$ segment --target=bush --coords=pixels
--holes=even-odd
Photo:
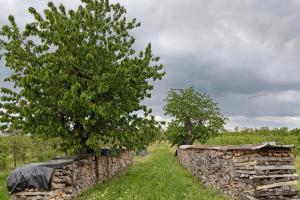
[[[7,144],[5,143],[6,141],[0,138],[0,171],[1,171],[7,167],[7,159],[8,155],[7,148]]]

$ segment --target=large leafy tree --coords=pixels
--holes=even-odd
[[[167,98],[165,99],[166,103],[164,110],[166,114],[171,116],[172,120],[169,124],[166,133],[168,140],[174,145],[192,144],[196,140],[204,142],[211,137],[217,134],[221,128],[222,129],[225,122],[225,118],[220,112],[220,110],[215,102],[210,97],[207,93],[200,93],[196,91],[192,87],[187,89],[171,89],[168,94]]]
[[[19,129],[22,133],[41,134],[47,137],[63,137],[63,148],[84,151],[98,147],[99,143],[110,144],[114,146],[125,146],[131,149],[143,148],[154,138],[157,125],[150,114],[152,110],[141,104],[142,100],[151,96],[150,92],[153,88],[152,82],[163,77],[164,73],[158,57],[153,56],[150,43],[144,50],[138,52],[133,48],[135,39],[132,35],[132,30],[140,26],[136,19],[126,19],[126,9],[119,4],[110,4],[108,0],[82,0],[82,4],[75,10],[66,10],[62,3],[58,6],[51,2],[48,3],[48,7],[41,13],[30,6],[29,11],[35,19],[20,30],[12,16],[8,16],[10,24],[2,27],[0,43],[2,55],[13,74],[5,80],[14,83],[15,89],[2,88],[2,92],[0,108],[0,120],[4,128]]]

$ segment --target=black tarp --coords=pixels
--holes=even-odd
[[[15,169],[7,179],[7,186],[8,190],[10,193],[14,193],[22,191],[27,188],[32,188],[49,190],[51,186],[51,182],[52,176],[54,169],[60,168],[63,166],[70,164],[74,159],[55,159],[50,161],[41,163],[36,163],[24,165]]]
[[[22,166],[15,169],[7,179],[7,188],[10,193],[14,193],[22,191],[27,188],[32,188],[48,190],[50,189],[51,185],[52,176],[54,169],[61,168],[64,166],[69,164],[75,160],[80,160],[95,154],[96,153],[88,153],[86,154],[80,154],[75,157],[69,159],[61,158],[51,160],[47,162],[27,164]],[[107,147],[103,147],[100,151],[101,156],[110,156],[112,148]],[[122,148],[120,149],[115,149],[115,153],[120,153],[126,149]]]

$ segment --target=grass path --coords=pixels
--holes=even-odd
[[[88,190],[80,196],[77,200],[158,200],[229,200],[213,189],[207,189],[179,164],[178,159],[174,157],[172,152],[168,145],[163,143],[153,145],[149,148],[148,155],[143,157],[137,157],[134,165],[130,167],[120,176],[112,179],[106,183],[98,185]]]

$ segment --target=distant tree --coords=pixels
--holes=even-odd
[[[7,167],[9,154],[8,152],[10,152],[8,147],[9,147],[8,143],[5,136],[0,136],[0,169],[1,171],[5,169]]]
[[[218,131],[222,129],[225,122],[225,117],[221,114],[219,109],[216,103],[211,99],[209,95],[205,93],[196,92],[192,87],[187,89],[173,89],[169,91],[168,96],[165,100],[166,104],[164,108],[165,113],[173,118],[169,124],[168,129],[166,134],[170,142],[174,145],[193,144],[195,140],[202,142],[204,142],[211,137],[217,135]]]
[[[239,131],[239,127],[237,125],[234,129],[235,132],[238,132]]]
[[[136,19],[128,20],[125,16],[127,10],[119,4],[110,4],[108,0],[82,0],[82,4],[75,10],[67,11],[61,3],[58,7],[50,1],[43,15],[30,6],[29,11],[34,16],[34,22],[26,24],[24,31],[17,26],[13,16],[9,16],[10,24],[2,27],[0,42],[0,48],[6,61],[6,65],[14,73],[5,80],[12,82],[17,89],[2,88],[2,94],[0,102],[0,126],[2,124],[2,129],[19,129],[23,133],[27,133],[49,137],[59,137],[63,139],[63,149],[72,149],[78,151],[85,152],[98,147],[99,143],[108,144],[115,147],[124,145],[130,149],[144,148],[156,135],[158,125],[150,114],[151,110],[140,102],[151,96],[150,92],[153,88],[152,81],[163,78],[162,65],[158,64],[159,58],[153,56],[150,43],[143,51],[138,52],[133,48],[135,39],[131,34],[132,30],[140,26]]]
[[[300,129],[299,128],[295,128],[295,129],[290,130],[289,134],[293,134],[298,135],[300,136]],[[300,141],[300,138],[299,139]]]

